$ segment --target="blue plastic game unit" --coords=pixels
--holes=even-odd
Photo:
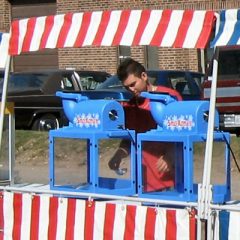
[[[197,201],[198,197],[198,185],[194,180],[194,164],[198,161],[194,159],[194,146],[199,143],[205,145],[207,137],[209,101],[177,101],[172,97],[168,95],[143,92],[142,96],[150,99],[150,104],[152,116],[158,124],[157,128],[144,133],[138,134],[137,139],[137,155],[138,169],[138,194],[140,197],[182,201]],[[148,142],[152,146],[155,144],[163,145],[170,149],[168,153],[163,153],[168,155],[174,166],[174,187],[160,190],[155,186],[155,190],[148,191],[147,188],[149,174],[146,173],[148,169],[144,161],[144,154],[150,154],[145,146]],[[213,184],[213,202],[218,203],[224,202],[230,200],[231,195],[230,190],[230,152],[228,146],[230,139],[230,133],[214,131],[214,143],[221,143],[223,146],[225,159],[219,159],[225,167],[225,179],[223,184]],[[216,110],[214,125],[215,129],[219,129],[219,116]],[[156,164],[153,160],[152,165]],[[202,161],[205,159],[203,155]]]
[[[69,120],[69,126],[50,131],[49,135],[50,145],[50,188],[55,190],[72,191],[110,194],[119,195],[131,195],[136,194],[136,173],[135,162],[136,158],[135,143],[135,131],[125,129],[125,123],[124,110],[120,103],[114,100],[89,100],[80,94],[57,92],[57,96],[61,97],[65,114]],[[86,145],[85,153],[79,154],[79,159],[86,157],[86,171],[81,174],[87,176],[83,182],[79,176],[79,182],[69,183],[62,183],[58,179],[57,172],[58,159],[57,144],[60,140],[67,143],[62,145],[62,149],[71,139],[70,145],[77,141],[76,148],[80,145],[80,142],[84,141]],[[110,144],[112,140],[124,140],[129,142],[130,161],[127,178],[116,175],[110,177],[106,176],[101,176],[100,171],[100,142],[104,140]],[[106,166],[108,173],[113,172]],[[78,175],[81,175],[80,171]]]

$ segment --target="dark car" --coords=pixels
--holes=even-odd
[[[166,70],[148,70],[147,73],[150,81],[153,85],[157,85],[169,87],[176,90],[180,93],[184,100],[197,100],[201,99],[201,94],[202,92],[201,85],[204,79],[204,74],[197,72],[188,71]],[[96,90],[107,90],[105,89],[114,90],[120,90],[123,92],[128,91],[124,89],[124,88],[121,82],[116,75],[111,77],[97,87]]]
[[[16,129],[23,129],[44,130],[55,129],[64,125],[69,124],[63,112],[61,99],[55,95],[57,91],[61,90],[64,91],[78,92],[91,90],[95,89],[98,85],[106,80],[111,75],[105,72],[91,71],[58,70],[49,70],[45,71],[31,72],[11,73],[8,85],[8,94],[7,101],[15,103],[15,121]],[[1,83],[0,89],[2,89],[3,81]]]

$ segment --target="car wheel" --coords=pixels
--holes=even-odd
[[[43,115],[39,118],[34,121],[32,128],[32,130],[41,131],[48,131],[52,129],[58,129],[59,127],[59,121],[56,116],[55,116],[52,114],[46,114],[44,115]]]

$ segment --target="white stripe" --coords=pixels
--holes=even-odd
[[[135,224],[134,239],[144,239],[145,232],[145,228],[146,218],[147,207],[139,206],[137,206],[136,209]]]
[[[55,15],[54,17],[54,21],[53,26],[51,30],[48,38],[46,44],[46,48],[56,48],[57,43],[59,36],[59,34],[64,23],[64,16],[66,15],[62,14],[60,15]]]
[[[138,27],[141,16],[141,10],[131,10],[129,18],[128,23],[122,37],[121,42],[120,40],[120,45],[122,45],[131,46],[136,32],[137,28]]]
[[[4,220],[4,240],[10,240],[12,239],[12,235],[14,220],[14,215],[13,202],[13,198],[14,194],[9,192],[4,192],[3,208]]]
[[[150,14],[150,17],[148,22],[145,28],[141,37],[140,44],[141,45],[148,45],[151,41],[155,33],[161,19],[163,10],[152,10]]]
[[[218,32],[219,32],[220,22],[220,14],[219,14],[215,12],[214,14],[216,18],[216,23],[215,30],[216,28],[215,32],[215,36],[214,34],[215,38]]]
[[[6,62],[8,54],[9,43],[10,35],[9,33],[3,33],[2,35],[2,39],[0,45],[0,68],[5,68],[6,64]]]
[[[232,106],[236,106],[234,107],[239,106],[240,106],[240,103],[238,102],[232,102],[230,103],[216,103],[216,107],[224,107],[228,106],[228,107]]]
[[[190,239],[190,235],[189,234],[190,230],[189,219],[189,212],[187,210],[183,209],[184,210],[176,210],[176,239]]]
[[[216,43],[216,46],[221,45],[226,45],[230,39],[234,31],[234,28],[237,21],[237,9],[233,9],[229,10],[226,10],[225,15],[225,20],[226,22],[224,27],[223,32]]]
[[[74,44],[76,40],[82,24],[82,21],[83,13],[77,13],[73,14],[71,27],[70,28],[65,41],[64,47],[72,47]]]
[[[56,239],[59,240],[63,240],[65,239],[66,231],[66,225],[67,213],[68,199],[66,198],[58,198],[58,204],[57,227]]]
[[[219,237],[220,237],[219,234],[220,225],[219,220],[219,211],[216,211],[215,220],[214,218],[215,223],[214,221],[214,225],[213,228],[214,226],[213,232],[214,230],[214,240],[220,240]]]
[[[120,204],[116,204],[115,215],[114,223],[113,234],[113,239],[124,239],[125,226],[126,210],[126,205]]]
[[[113,11],[111,12],[108,24],[106,28],[105,34],[104,34],[101,45],[106,46],[111,46],[115,35],[118,27],[122,11],[118,10],[120,11]]]
[[[86,36],[83,43],[83,46],[87,46],[92,44],[96,36],[97,31],[100,23],[101,22],[102,12],[103,11],[96,11],[98,12],[93,12],[91,16],[91,20],[89,25],[88,30],[86,34]]]
[[[194,48],[202,31],[204,21],[205,17],[206,11],[194,11],[193,17],[188,29],[185,39],[183,43],[183,48]]]
[[[32,199],[32,195],[28,193],[24,194],[22,194],[22,216],[21,233],[21,238],[19,239],[26,240],[30,239],[30,235],[31,217]]]
[[[27,30],[27,24],[29,20],[30,19],[23,19],[19,21],[19,30],[18,45],[18,54],[20,54],[22,50],[23,41]]]
[[[229,225],[229,231],[228,240],[239,240],[240,238],[240,227],[239,229],[240,223],[240,213],[238,212],[230,212]]]
[[[176,38],[178,31],[179,27],[181,23],[184,11],[182,10],[176,10],[172,11],[171,17],[166,31],[161,44],[162,47],[171,47],[173,44]]]
[[[224,87],[226,88],[218,87],[217,89],[216,96],[219,97],[239,97],[240,95],[240,87],[236,87],[238,86],[234,87]],[[211,89],[209,88],[205,88],[204,91],[204,98],[209,98],[211,93]]]
[[[30,46],[30,51],[35,51],[39,49],[43,33],[45,29],[46,20],[46,16],[42,16],[44,17],[37,17],[36,19],[36,23],[35,25],[33,34]]]
[[[84,235],[85,217],[85,201],[81,200],[76,200],[75,220],[74,233],[74,239],[84,239]]]
[[[50,197],[46,195],[40,195],[40,202],[39,219],[39,229],[38,238],[42,240],[46,240],[48,239],[48,235],[49,217],[49,205]]]
[[[155,228],[155,234],[154,232],[155,239],[166,239],[166,209],[156,208],[157,213],[156,217]]]
[[[95,206],[94,219],[93,239],[98,240],[104,239],[103,236],[104,229],[105,215],[106,203],[100,202],[96,202]]]

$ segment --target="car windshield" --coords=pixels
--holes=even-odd
[[[121,82],[118,78],[117,75],[116,75],[109,77],[106,81],[98,85],[96,89],[116,89],[114,88],[120,89],[118,88],[122,89],[120,88],[124,89],[124,88]]]
[[[97,89],[125,89],[122,84],[122,83],[117,76],[118,75],[115,75],[108,78],[108,79],[97,87]],[[147,71],[149,81],[154,85],[157,85],[158,71]],[[166,84],[161,84],[164,85],[169,86]]]
[[[11,92],[26,90],[29,90],[38,89],[42,87],[47,79],[47,75],[39,73],[40,74],[15,74],[11,75],[9,80],[8,87],[8,91]],[[3,81],[1,81],[0,89],[2,90],[3,86]]]
[[[168,71],[160,70],[148,70],[147,72],[149,80],[153,85],[159,86],[163,86],[171,88],[177,90],[182,96],[184,100],[189,100],[198,99],[200,98],[201,90],[201,84],[203,80],[203,75],[204,74],[184,71],[166,70]],[[117,75],[114,75],[98,86],[97,89],[106,90],[115,90],[126,91],[121,82],[118,78]]]

